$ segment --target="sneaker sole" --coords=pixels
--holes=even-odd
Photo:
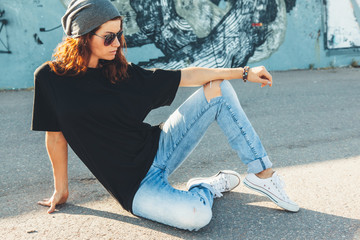
[[[273,202],[280,207],[288,211],[293,212],[297,212],[299,211],[299,207],[288,203],[283,201],[275,196],[273,196],[266,192],[261,190],[260,188],[250,182],[245,178],[243,182],[245,186],[267,197]]]
[[[222,170],[220,171],[216,174],[213,176],[209,177],[205,177],[193,178],[188,181],[187,185],[187,189],[189,189],[193,184],[194,186],[194,184],[190,182],[201,181],[205,179],[212,178],[217,176],[221,173],[224,173],[234,175],[238,177],[239,178],[239,182],[236,186],[231,189],[227,191],[224,192],[228,192],[234,189],[238,186],[240,185],[241,181],[240,174],[237,173],[237,172],[230,170]]]

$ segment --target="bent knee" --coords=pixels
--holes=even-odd
[[[225,80],[214,80],[204,85],[204,93],[206,98],[209,103],[211,99],[220,96],[222,96],[220,84]]]
[[[186,225],[185,229],[192,231],[194,230],[196,231],[208,225],[212,218],[212,212],[211,208],[206,207],[202,207],[198,208],[194,207],[192,210],[192,214],[189,214],[188,217],[187,221],[185,225]]]

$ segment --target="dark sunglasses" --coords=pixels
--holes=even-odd
[[[115,34],[116,33],[112,33],[108,34],[104,37],[100,36],[95,33],[92,34],[95,35],[103,39],[105,39],[104,44],[106,46],[110,46],[108,45],[112,44],[116,37],[119,41],[120,42],[122,34],[123,34],[123,31],[122,30]]]

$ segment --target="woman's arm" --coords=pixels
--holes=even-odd
[[[46,132],[46,146],[49,157],[52,164],[54,180],[54,187],[55,189],[53,195],[50,199],[46,199],[38,202],[40,205],[49,206],[50,208],[47,213],[52,213],[55,209],[56,205],[59,204],[65,203],[67,199],[69,194],[68,187],[68,175],[67,171],[68,161],[68,151],[67,142],[63,136],[62,132]]]
[[[212,68],[192,67],[181,69],[181,77],[180,86],[185,87],[201,86],[211,81],[215,80],[224,79],[228,80],[235,79],[242,79],[244,70],[243,68]],[[268,85],[272,86],[272,78],[268,71],[262,66],[258,67],[250,68],[248,75],[248,81],[253,82],[257,82],[262,84],[261,87]]]

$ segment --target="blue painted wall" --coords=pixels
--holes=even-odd
[[[1,16],[0,20],[6,20],[7,24],[2,29],[0,33],[0,50],[4,50],[4,45],[8,46],[10,53],[0,53],[0,89],[19,89],[33,87],[33,73],[37,66],[50,59],[54,49],[61,40],[63,35],[62,29],[58,29],[50,32],[40,32],[40,28],[44,27],[48,29],[59,25],[59,21],[61,17],[65,12],[65,8],[61,2],[57,0],[49,0],[45,1],[35,0],[0,0],[0,12],[5,11]]]
[[[314,68],[339,67],[349,66],[352,62],[354,60],[360,64],[360,48],[329,50],[325,49],[324,31],[326,30],[325,17],[325,7],[322,0],[317,0],[313,1],[297,1],[296,6],[287,16],[287,25],[285,38],[283,44],[279,47],[278,51],[274,52],[269,58],[260,62],[250,64],[249,66],[261,64],[272,70],[308,69],[310,64],[313,64]]]
[[[60,19],[65,12],[64,1],[56,0],[1,0],[0,5],[0,24],[3,25],[0,32],[0,89],[19,89],[33,87],[33,73],[37,66],[51,59],[51,55],[56,46],[61,40],[63,36],[62,27],[48,32],[40,31],[40,28],[50,29],[60,24]],[[245,61],[249,66],[263,65],[272,70],[308,69],[311,64],[315,68],[349,66],[353,60],[360,62],[360,49],[355,47],[343,50],[327,50],[325,44],[326,18],[324,0],[302,1],[298,0],[292,10],[286,13],[284,34],[277,49],[273,50],[268,58],[258,61]],[[127,59],[132,62],[147,62],[151,59],[167,56],[153,43],[149,42],[140,47],[132,47],[127,49]],[[278,5],[284,4],[284,0],[275,0]],[[115,0],[114,3],[118,4],[123,0]],[[197,64],[189,61],[188,66]],[[212,66],[203,62],[199,65]],[[245,51],[240,48],[236,51]],[[130,35],[126,37],[131,39]]]

